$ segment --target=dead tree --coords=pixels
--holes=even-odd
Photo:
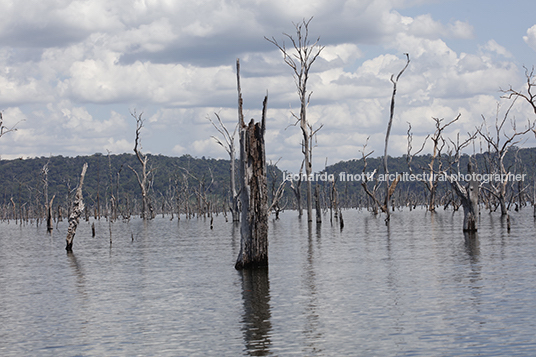
[[[240,83],[240,67],[238,59],[237,62],[238,115],[240,146],[240,158],[239,167],[241,182],[240,192],[241,208],[240,230],[241,236],[240,251],[235,266],[237,270],[247,268],[264,267],[268,265],[268,227],[267,178],[264,140],[267,102],[267,95],[264,99],[261,122],[255,123],[253,119],[246,126],[242,109],[243,104]]]
[[[235,141],[234,141],[238,125],[235,128],[232,134],[227,130],[220,117],[219,114],[215,113],[217,120],[217,125],[209,116],[208,119],[214,127],[221,135],[226,143],[223,143],[219,138],[212,136],[218,144],[222,146],[228,153],[230,160],[230,187],[229,208],[231,212],[233,222],[239,221],[239,192],[237,192],[236,185],[235,148]]]
[[[271,193],[272,201],[267,212],[271,213],[273,211],[275,214],[275,219],[278,220],[279,218],[279,213],[285,208],[281,206],[281,202],[280,202],[283,197],[285,191],[284,191],[286,184],[286,180],[282,180],[282,182],[277,186],[277,168],[276,166],[279,160],[274,164],[270,160],[269,171],[271,181]]]
[[[478,204],[479,190],[479,183],[476,178],[472,163],[468,162],[468,174],[470,179],[464,187],[459,181],[459,175],[455,176],[453,175],[445,174],[447,179],[456,193],[460,198],[464,212],[463,231],[466,232],[477,232],[477,223],[479,208]]]
[[[141,174],[140,174],[130,166],[128,166],[134,173],[137,179],[142,195],[142,202],[141,217],[144,219],[150,219],[154,218],[154,211],[149,196],[149,189],[151,182],[151,178],[150,176],[154,170],[147,168],[148,156],[141,152],[140,135],[141,129],[143,128],[144,120],[142,117],[143,113],[137,115],[135,111],[131,114],[136,120],[136,133],[134,151],[141,166]]]
[[[524,130],[519,131],[517,130],[515,121],[511,121],[512,133],[507,133],[504,126],[509,116],[510,111],[516,100],[517,96],[512,102],[506,111],[503,118],[499,120],[499,107],[497,111],[494,129],[494,133],[490,132],[486,122],[486,118],[482,115],[483,121],[481,126],[476,129],[478,133],[486,143],[488,148],[488,152],[486,156],[489,170],[489,174],[497,176],[498,180],[489,180],[488,185],[482,187],[486,190],[498,200],[500,207],[502,216],[507,216],[508,214],[506,199],[508,185],[511,179],[510,168],[504,167],[504,158],[509,150],[522,140],[522,136],[534,130],[535,123],[529,120],[527,125]]]
[[[506,94],[502,97],[504,98],[510,99],[515,98],[522,98],[530,105],[536,115],[536,94],[532,92],[536,86],[536,77],[534,65],[529,72],[528,67],[524,67],[527,86],[526,87],[526,93],[519,91],[515,90],[511,87],[507,90],[500,90]]]
[[[391,185],[389,178],[388,163],[388,158],[387,154],[388,150],[388,144],[394,115],[395,103],[395,98],[397,89],[397,85],[399,80],[401,76],[409,65],[410,61],[409,54],[405,53],[407,61],[404,67],[395,78],[393,74],[391,77],[391,81],[393,85],[393,90],[391,99],[390,110],[390,115],[387,128],[385,140],[384,153],[384,167],[386,187],[385,207],[385,211],[387,215],[386,221],[388,222],[390,218],[389,202],[392,195],[400,178],[398,175]]]
[[[303,172],[304,160],[302,160],[298,176],[299,176],[299,179],[294,184],[294,180],[290,180],[290,187],[294,194],[296,201],[296,208],[298,212],[298,216],[301,218],[303,214],[303,212],[301,200],[301,185],[302,181],[301,177]]]
[[[321,225],[322,221],[321,205],[320,200],[320,192],[318,182],[315,186],[315,203],[316,219],[316,223]]]
[[[66,240],[66,249],[68,252],[72,252],[73,241],[80,219],[80,217],[85,208],[83,201],[82,188],[86,171],[88,166],[86,162],[82,169],[82,170],[78,187],[76,191],[75,197],[71,208],[68,221],[69,221],[69,225]]]
[[[447,169],[441,172],[450,184],[453,190],[460,199],[464,212],[463,232],[477,232],[477,222],[479,211],[479,205],[480,182],[477,180],[476,171],[470,158],[468,165],[468,175],[462,175],[460,169],[460,161],[462,150],[472,143],[477,135],[476,131],[475,133],[468,133],[468,138],[461,142],[458,134],[455,142],[449,138],[450,145],[448,143],[447,158],[448,165]],[[469,178],[466,185],[461,185],[462,178]]]
[[[43,167],[41,172],[42,178],[44,195],[45,203],[45,210],[47,226],[47,232],[52,234],[53,228],[53,220],[52,207],[55,196],[55,194],[49,202],[48,197],[48,174],[49,170],[48,166],[49,162],[47,162]]]
[[[435,211],[436,203],[436,194],[439,181],[439,173],[443,171],[443,162],[441,156],[447,142],[443,136],[444,130],[449,126],[459,120],[461,113],[455,119],[443,124],[443,118],[432,118],[435,122],[436,129],[432,135],[427,135],[420,149],[416,153],[411,153],[412,147],[411,123],[407,133],[408,147],[408,152],[406,158],[408,167],[410,174],[413,174],[412,160],[417,155],[422,152],[429,137],[432,143],[432,153],[427,167],[420,167],[418,168],[429,173],[426,177],[422,177],[419,181],[423,183],[428,192],[428,211]]]
[[[536,115],[536,95],[534,92],[534,87],[536,87],[536,78],[535,69],[533,65],[530,70],[524,66],[525,71],[526,85],[526,93],[519,91],[513,89],[511,85],[508,90],[500,90],[506,94],[502,97],[508,99],[517,98],[521,98],[525,100],[531,107]],[[536,218],[536,194],[533,201],[534,209],[534,215]],[[536,135],[536,130],[532,127],[532,132]],[[534,186],[536,191],[536,180]]]
[[[309,77],[310,68],[325,47],[319,45],[319,37],[315,42],[311,43],[309,37],[309,25],[312,17],[308,20],[304,20],[300,23],[294,24],[296,32],[296,37],[283,33],[293,44],[293,50],[287,50],[284,43],[280,44],[274,37],[265,39],[272,43],[280,50],[287,65],[292,68],[297,89],[300,101],[300,115],[292,114],[296,121],[294,125],[299,125],[302,133],[302,152],[304,155],[305,171],[307,176],[307,208],[308,222],[312,222],[313,218],[312,209],[313,202],[312,185],[310,178],[312,174],[312,158],[313,140],[314,136],[322,127],[322,125],[315,130],[307,119],[306,110],[309,103],[312,92],[308,92],[307,88],[307,84]]]
[[[0,137],[10,132],[16,131],[17,130],[16,126],[18,123],[13,126],[9,127],[5,126],[4,123],[3,118],[3,114],[4,113],[0,112]]]
[[[365,192],[372,201],[372,210],[375,215],[379,213],[380,207],[384,212],[385,208],[382,205],[378,196],[379,183],[377,177],[371,190],[369,187],[368,182],[373,179],[375,174],[377,170],[375,169],[370,175],[366,172],[367,164],[367,159],[374,151],[366,153],[366,148],[368,144],[369,137],[368,136],[366,142],[363,146],[362,154],[363,166],[362,177],[361,184]]]

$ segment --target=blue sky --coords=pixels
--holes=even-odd
[[[359,157],[364,143],[378,155],[382,154],[391,90],[390,76],[404,67],[404,52],[410,53],[412,62],[400,81],[389,154],[395,156],[406,153],[408,121],[414,130],[414,147],[434,130],[432,117],[451,119],[461,113],[460,121],[448,128],[447,136],[464,135],[482,123],[482,115],[491,123],[509,104],[500,98],[499,88],[524,88],[523,66],[536,66],[536,3],[532,1],[383,0],[249,1],[208,0],[195,2],[146,0],[42,1],[27,0],[20,2],[0,0],[4,14],[0,29],[0,106],[7,126],[17,124],[18,131],[0,137],[0,158],[7,159],[55,155],[69,156],[132,152],[135,123],[129,112],[134,109],[145,114],[146,122],[142,135],[142,145],[145,152],[175,156],[186,154],[226,159],[226,153],[210,136],[216,134],[206,117],[217,111],[230,129],[236,124],[236,87],[234,65],[236,58],[241,58],[242,84],[247,117],[259,118],[263,96],[268,90],[267,160],[279,161],[281,168],[293,172],[299,169],[301,157],[299,128],[288,125],[293,122],[291,111],[299,109],[291,71],[277,50],[264,36],[284,40],[283,32],[293,33],[293,23],[314,16],[310,26],[311,36],[320,36],[320,43],[326,46],[320,58],[313,66],[309,89],[312,93],[308,114],[315,127],[323,124],[314,151],[314,170],[321,170],[324,165]],[[536,118],[526,104],[518,102],[511,113],[519,127]],[[527,136],[523,146],[535,146],[534,136]]]

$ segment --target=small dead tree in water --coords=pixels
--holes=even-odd
[[[237,270],[247,268],[264,267],[268,265],[268,211],[267,178],[264,140],[267,103],[267,95],[264,99],[261,122],[255,123],[253,119],[246,126],[242,109],[242,97],[240,83],[240,70],[239,61],[237,61],[238,116],[239,120],[240,154],[239,166],[241,181],[240,195],[241,205],[241,213],[240,228],[241,236],[240,251],[235,266]]]
[[[148,170],[147,165],[148,159],[147,155],[141,152],[140,135],[141,129],[143,128],[144,120],[142,117],[143,113],[137,115],[135,111],[131,114],[136,120],[136,134],[134,151],[141,166],[141,175],[134,169],[130,166],[128,166],[134,173],[136,177],[142,193],[142,210],[141,215],[143,219],[150,219],[154,218],[154,211],[148,193],[151,181],[150,176],[153,170]]]
[[[368,182],[373,179],[376,172],[376,168],[371,174],[366,174],[367,162],[367,157],[371,155],[374,151],[366,153],[366,148],[368,144],[369,137],[368,136],[366,142],[363,146],[362,154],[363,166],[362,174],[363,180],[360,182],[365,192],[369,197],[372,201],[372,210],[375,215],[379,213],[380,207],[383,212],[385,209],[382,205],[378,197],[378,193],[379,183],[377,179],[375,180],[374,185],[371,190],[368,185]]]
[[[502,216],[508,216],[507,202],[506,199],[508,185],[511,179],[510,168],[504,167],[504,158],[509,150],[522,141],[522,136],[534,130],[535,124],[529,120],[525,129],[518,132],[515,121],[511,121],[512,133],[506,133],[504,126],[509,116],[510,111],[515,103],[516,97],[510,105],[502,119],[499,119],[498,108],[495,122],[494,133],[490,133],[486,124],[486,118],[482,115],[483,121],[481,126],[476,129],[478,134],[481,136],[488,146],[488,151],[486,156],[490,171],[489,174],[496,175],[501,179],[497,180],[490,180],[487,186],[482,187],[498,200],[500,207]]]
[[[283,55],[284,60],[287,65],[292,68],[296,86],[300,100],[300,115],[292,114],[296,120],[295,126],[299,124],[302,134],[302,151],[304,155],[305,171],[308,178],[312,173],[312,159],[313,139],[315,135],[322,127],[321,126],[315,130],[307,119],[306,110],[309,103],[312,92],[307,92],[307,83],[309,79],[310,68],[325,47],[319,44],[320,37],[312,44],[309,39],[309,25],[313,17],[308,20],[304,20],[300,23],[294,24],[296,32],[296,37],[287,34],[283,34],[293,43],[293,53],[287,50],[284,43],[280,45],[275,38],[265,38],[279,49]],[[312,222],[313,218],[312,208],[313,202],[312,184],[311,180],[307,180],[307,208],[308,222]]]
[[[83,197],[82,192],[82,188],[86,172],[88,166],[86,162],[82,169],[79,183],[72,206],[69,217],[68,221],[69,221],[68,233],[66,239],[66,249],[68,252],[72,252],[73,241],[76,231],[78,225],[80,220],[80,217],[84,209]]]
[[[230,189],[229,206],[232,216],[233,223],[239,221],[239,194],[236,189],[236,179],[235,156],[235,135],[237,131],[238,125],[235,128],[232,134],[227,130],[220,117],[219,114],[215,113],[217,120],[217,125],[209,116],[208,119],[214,127],[221,135],[226,143],[223,143],[219,138],[212,136],[218,144],[222,146],[226,150],[229,155],[230,161]]]
[[[302,160],[302,162],[298,175],[299,179],[294,184],[294,180],[290,180],[290,187],[294,194],[296,201],[296,208],[298,212],[298,216],[301,218],[303,214],[303,212],[301,200],[301,187],[303,168],[304,164],[304,160]]]
[[[278,220],[279,218],[279,214],[284,208],[284,206],[282,207],[280,202],[283,197],[286,184],[286,180],[282,180],[280,184],[277,187],[277,166],[276,166],[279,160],[274,164],[270,161],[269,170],[272,186],[271,184],[271,193],[272,201],[267,212],[271,213],[273,211],[275,214],[275,219]]]
[[[321,224],[322,222],[322,216],[320,198],[320,191],[318,183],[315,186],[315,204],[316,218],[316,222],[317,224]]]
[[[47,226],[47,232],[52,234],[53,228],[53,220],[52,207],[55,196],[55,194],[49,202],[48,197],[48,174],[49,170],[48,166],[49,162],[47,162],[43,167],[41,172],[42,176],[43,186],[44,190],[45,206]]]
[[[411,124],[409,124],[409,128],[407,133],[408,147],[406,160],[410,174],[413,174],[412,160],[417,155],[422,152],[429,137],[432,143],[432,154],[427,167],[420,167],[418,168],[429,173],[427,177],[423,177],[420,181],[424,184],[429,194],[428,199],[428,210],[432,212],[435,211],[436,203],[436,195],[439,182],[439,177],[438,173],[443,171],[442,151],[447,143],[443,136],[444,130],[449,126],[459,120],[462,114],[458,114],[458,116],[452,120],[443,124],[444,118],[431,118],[434,120],[436,129],[435,129],[434,134],[426,136],[420,149],[416,153],[411,153],[412,147],[412,140],[413,136],[411,132]]]
[[[470,132],[467,139],[460,143],[459,134],[458,134],[455,142],[449,139],[450,143],[448,150],[448,169],[442,172],[456,194],[460,198],[464,213],[463,232],[477,232],[477,222],[479,211],[479,201],[480,183],[476,179],[474,166],[470,158],[468,165],[468,174],[470,179],[465,186],[459,182],[462,176],[460,169],[460,160],[462,150],[472,143],[477,135],[476,132],[472,134]]]
[[[391,81],[393,84],[393,90],[391,99],[390,110],[390,115],[387,128],[385,140],[384,155],[384,168],[386,187],[385,207],[385,211],[387,215],[386,222],[389,222],[390,218],[389,202],[392,195],[400,178],[399,175],[391,184],[389,179],[388,162],[388,158],[387,154],[388,150],[388,145],[394,114],[395,102],[395,98],[397,89],[397,85],[400,78],[409,65],[410,61],[409,55],[407,52],[406,55],[407,61],[404,67],[395,78],[393,74],[391,77]]]
[[[479,211],[478,201],[479,195],[479,183],[476,179],[472,163],[469,161],[468,168],[468,174],[471,178],[465,187],[461,185],[457,177],[445,173],[447,179],[458,196],[460,197],[464,212],[463,232],[477,232],[477,222]]]

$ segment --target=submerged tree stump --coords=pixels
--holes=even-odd
[[[241,190],[240,194],[241,206],[240,228],[241,236],[240,251],[235,266],[237,270],[247,268],[264,267],[268,265],[268,212],[267,175],[265,155],[265,144],[264,139],[267,95],[264,99],[261,123],[255,123],[252,118],[249,124],[245,125],[242,112],[242,101],[239,76],[239,63],[237,60],[237,71],[239,102],[240,159],[239,166],[241,182]]]
[[[72,248],[73,242],[77,227],[79,223],[81,215],[84,210],[84,205],[83,201],[82,188],[88,164],[86,162],[82,169],[80,180],[73,203],[72,202],[71,212],[68,219],[69,224],[68,231],[66,239],[66,248],[67,252],[72,252]]]
[[[243,184],[241,195],[242,210],[241,215],[241,243],[240,252],[235,267],[237,269],[264,266],[268,266],[268,241],[267,237],[268,229],[267,184],[265,158],[264,135],[264,120],[260,123],[254,123],[253,118],[248,126],[242,128],[240,133],[241,159],[240,165]]]

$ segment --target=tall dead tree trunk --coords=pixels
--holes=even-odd
[[[137,116],[135,112],[130,114],[136,119],[136,134],[134,151],[141,166],[141,175],[131,167],[127,166],[134,172],[141,190],[142,198],[142,204],[141,215],[143,219],[150,219],[154,218],[154,210],[150,201],[148,193],[150,184],[149,176],[153,170],[148,170],[147,165],[148,157],[141,152],[140,137],[140,132],[143,127],[144,121],[142,117],[143,113],[138,114]]]
[[[83,201],[82,188],[86,172],[88,166],[86,162],[82,169],[80,180],[75,196],[72,206],[68,221],[69,221],[68,233],[66,239],[66,249],[68,252],[72,252],[72,248],[73,242],[77,227],[79,223],[81,214],[84,210],[84,205]]]
[[[384,167],[386,187],[385,206],[385,211],[387,215],[386,221],[388,222],[390,219],[390,215],[389,204],[391,195],[393,194],[399,179],[398,176],[391,184],[389,179],[388,164],[388,144],[394,115],[395,103],[395,98],[399,79],[409,65],[410,61],[409,54],[406,53],[407,61],[405,66],[399,73],[396,78],[392,74],[391,79],[392,84],[393,82],[393,90],[391,99],[390,112],[390,117],[388,123],[385,140],[384,153]]]
[[[314,135],[322,128],[322,124],[316,131],[307,119],[306,112],[312,92],[307,91],[307,84],[309,77],[309,72],[311,67],[322,51],[325,47],[319,45],[319,37],[311,44],[309,38],[309,24],[312,19],[304,20],[300,23],[295,25],[296,37],[287,34],[283,34],[293,43],[293,52],[288,51],[284,44],[280,44],[273,37],[270,39],[265,37],[265,39],[274,44],[282,53],[286,64],[292,68],[297,89],[300,100],[300,115],[292,114],[296,120],[295,126],[299,124],[302,134],[302,151],[304,155],[305,171],[307,178],[307,208],[308,222],[312,222],[313,218],[312,208],[313,204],[312,181],[312,157],[313,141]]]
[[[234,267],[238,270],[246,268],[264,267],[268,265],[268,210],[267,177],[264,136],[265,130],[267,95],[264,99],[261,122],[256,124],[252,118],[247,126],[244,121],[242,106],[242,97],[240,83],[240,69],[239,62],[237,59],[237,80],[240,148],[240,159],[239,166],[241,181],[240,197],[241,203],[241,224],[240,228],[241,236],[240,252]]]

